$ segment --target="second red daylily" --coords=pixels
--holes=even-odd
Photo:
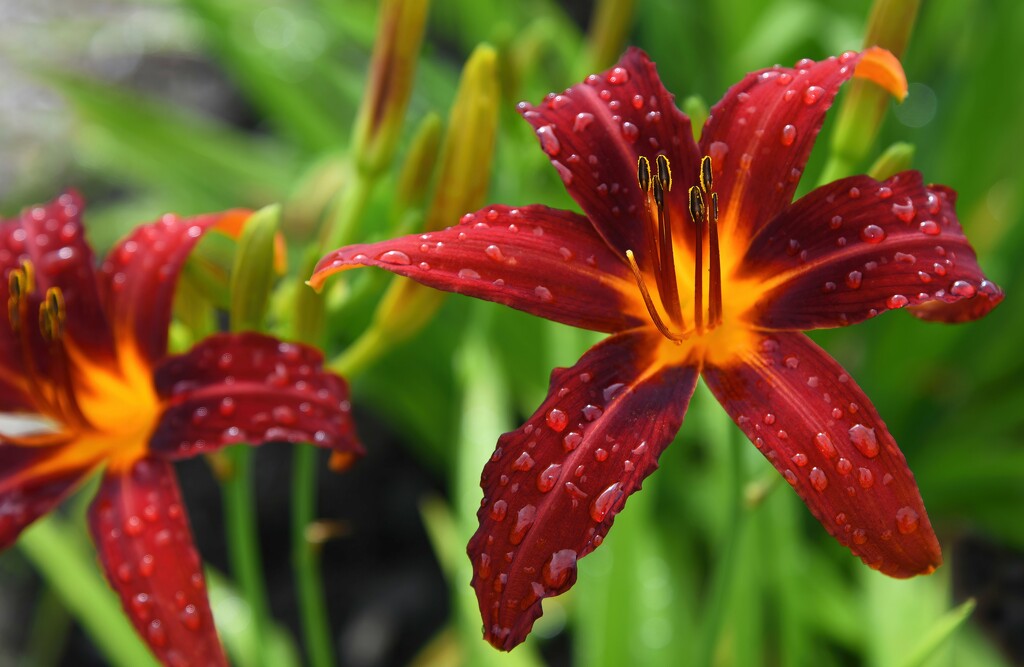
[[[258,444],[268,441],[310,442],[350,456],[361,453],[349,414],[348,386],[342,378],[324,371],[317,350],[253,333],[212,335],[184,355],[166,356],[167,334],[176,282],[187,256],[201,236],[214,227],[237,230],[249,214],[243,210],[184,219],[169,215],[137,230],[111,250],[97,272],[80,220],[82,200],[69,192],[48,205],[29,208],[17,219],[0,222],[0,266],[3,270],[7,323],[0,327],[0,550],[12,544],[24,528],[54,507],[93,472],[105,466],[98,493],[89,510],[89,524],[104,570],[138,632],[165,665],[226,665],[214,626],[202,571],[171,462],[240,442]]]
[[[1003,295],[982,273],[954,213],[955,192],[946,187],[925,185],[917,172],[903,172],[881,183],[865,175],[841,179],[791,202],[813,143],[840,85],[854,75],[869,78],[902,96],[907,87],[901,66],[881,48],[750,73],[712,108],[699,143],[645,54],[633,48],[616,66],[534,106],[523,103],[519,109],[585,215],[538,206],[491,206],[440,232],[339,249],[322,260],[310,283],[319,286],[328,275],[359,265],[378,266],[431,286],[499,302],[555,321],[614,334],[587,352],[574,367],[553,372],[549,396],[525,425],[501,438],[483,473],[479,529],[468,546],[487,640],[506,650],[523,641],[541,611],[541,598],[564,593],[576,580],[576,560],[598,547],[627,498],[656,467],[658,457],[679,429],[699,375],[736,423],[793,487],[829,533],[872,567],[897,578],[930,572],[941,563],[941,551],[907,462],[870,401],[845,371],[800,330],[844,326],[902,307],[924,319],[956,322],[982,317]]]

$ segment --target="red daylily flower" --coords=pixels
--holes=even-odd
[[[627,498],[657,466],[657,458],[678,431],[699,375],[746,435],[791,484],[826,530],[870,566],[896,578],[931,572],[941,561],[940,549],[906,460],[871,403],[846,372],[800,330],[844,326],[902,307],[923,319],[956,322],[982,317],[1002,299],[1002,292],[985,278],[954,214],[955,193],[947,187],[925,185],[917,172],[903,172],[881,183],[867,176],[846,177],[791,202],[803,168],[838,87],[853,75],[869,78],[905,95],[904,72],[891,53],[877,49],[754,72],[732,87],[712,110],[698,144],[647,56],[634,48],[615,67],[534,106],[522,102],[519,109],[585,215],[538,206],[485,208],[445,231],[338,249],[322,260],[310,283],[317,287],[330,274],[360,265],[378,266],[434,287],[498,302],[559,322],[614,334],[587,352],[573,368],[553,371],[549,396],[523,427],[502,436],[482,475],[481,525],[468,546],[487,640],[506,651],[523,641],[541,611],[541,598],[563,593],[576,581],[576,560],[598,547]]]
[[[104,569],[138,632],[165,665],[227,665],[214,627],[201,568],[171,462],[238,442],[309,442],[351,455],[361,453],[349,414],[348,389],[344,380],[322,370],[322,357],[316,350],[254,333],[220,334],[206,338],[185,355],[166,356],[167,334],[176,281],[189,252],[204,233],[218,224],[230,228],[249,216],[242,210],[183,219],[169,215],[138,229],[114,248],[97,270],[80,221],[82,200],[71,192],[46,205],[27,209],[19,218],[0,222],[0,252],[8,320],[0,335],[0,550],[12,544],[26,526],[53,508],[95,470],[106,465],[99,491],[89,510],[89,525]]]

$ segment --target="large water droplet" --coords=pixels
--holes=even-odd
[[[535,463],[533,459],[525,450],[516,460],[513,464],[512,469],[520,471],[528,471],[534,467]]]
[[[905,296],[900,294],[895,294],[887,299],[887,307],[891,309],[897,309],[905,307],[909,303],[909,299]]]
[[[554,487],[558,480],[562,468],[561,464],[554,463],[548,466],[545,470],[538,474],[537,481],[537,488],[542,492],[548,492]]]
[[[858,289],[862,284],[862,280],[863,276],[860,271],[850,271],[846,278],[846,284],[849,288],[854,289]]]
[[[814,437],[814,444],[821,454],[827,458],[833,458],[837,455],[837,451],[834,446],[830,437],[825,432],[819,432]]]
[[[457,272],[458,277],[462,279],[476,280],[480,280],[480,274],[473,269],[467,268],[462,268]]]
[[[924,220],[919,225],[919,230],[923,233],[927,235],[938,235],[940,232],[940,228],[938,224],[933,220]]]
[[[545,153],[552,157],[557,156],[560,152],[561,147],[558,138],[555,136],[553,126],[549,125],[545,125],[536,130],[536,134],[540,140],[541,146]]]
[[[573,131],[577,133],[586,129],[593,122],[594,118],[593,114],[586,112],[579,112],[574,120]]]
[[[865,456],[869,458],[873,458],[878,455],[879,451],[875,430],[858,423],[849,429],[848,433],[851,440],[855,447]]]
[[[545,584],[552,589],[558,589],[564,586],[570,575],[575,568],[578,555],[576,551],[569,549],[563,549],[554,553],[549,561],[543,567],[542,574]]]
[[[563,446],[566,451],[572,451],[582,442],[583,438],[581,434],[573,431],[567,434],[563,439]]]
[[[848,459],[844,458],[840,458],[836,464],[836,469],[840,474],[845,476],[851,472],[853,467],[852,463]]]
[[[615,67],[608,73],[607,78],[608,83],[615,85],[619,85],[627,83],[629,80],[629,71],[622,67]]]
[[[780,143],[784,146],[790,146],[796,141],[797,130],[795,126],[791,124],[787,124],[782,129],[780,136]]]
[[[803,102],[808,105],[812,105],[819,101],[822,98],[826,91],[821,86],[813,86],[808,87],[803,96]]]
[[[498,500],[493,503],[489,513],[491,518],[496,521],[503,521],[507,513],[507,502],[504,500]]]
[[[808,457],[803,453],[796,453],[791,458],[792,462],[799,467],[805,467],[808,463]]]
[[[823,492],[828,486],[828,480],[826,475],[819,467],[813,467],[809,475],[809,479],[813,487],[819,492]]]
[[[875,244],[879,243],[885,239],[886,235],[885,231],[880,226],[872,224],[869,224],[862,229],[860,233],[861,239],[869,243]]]
[[[567,426],[568,422],[568,418],[564,412],[557,408],[553,408],[548,413],[546,417],[546,422],[550,428],[557,432],[562,432]]]
[[[953,284],[949,291],[953,295],[965,298],[970,298],[976,295],[976,288],[969,282],[962,280],[956,280]]]
[[[610,510],[623,494],[620,483],[616,482],[604,490],[592,503],[590,509],[591,518],[596,522],[602,522]]]
[[[378,259],[383,262],[391,264],[402,265],[410,265],[410,259],[408,255],[402,251],[392,250],[383,253]]]
[[[509,541],[514,545],[520,544],[528,531],[532,526],[534,522],[536,514],[536,506],[528,504],[523,507],[517,514],[516,521],[509,535]]]
[[[636,125],[627,121],[622,124],[622,134],[629,142],[635,142],[639,135],[639,131]]]
[[[908,197],[904,203],[894,203],[892,206],[892,211],[902,222],[907,223],[911,222],[915,216],[915,209],[911,199]]]
[[[896,516],[897,528],[901,534],[907,535],[916,531],[919,526],[919,515],[915,510],[908,506],[904,506],[896,512]]]

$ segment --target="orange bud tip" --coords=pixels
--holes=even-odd
[[[865,49],[854,71],[854,77],[872,81],[883,88],[891,94],[900,102],[904,101],[908,91],[908,85],[905,73],[899,59],[889,51],[881,47],[873,46]]]
[[[332,472],[339,473],[343,472],[350,468],[354,463],[356,459],[356,455],[349,452],[341,452],[337,451],[332,453],[328,463],[329,468]]]

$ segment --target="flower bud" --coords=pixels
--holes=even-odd
[[[272,205],[255,212],[246,222],[239,239],[229,282],[231,300],[229,306],[230,327],[236,331],[247,330],[260,331],[275,278],[274,263],[280,215],[280,205]]]
[[[371,63],[368,89],[363,97],[354,128],[353,155],[359,170],[374,175],[384,169],[391,160],[400,132],[414,79],[415,69],[422,40],[429,2],[425,0],[383,0],[380,7],[378,31]]]

